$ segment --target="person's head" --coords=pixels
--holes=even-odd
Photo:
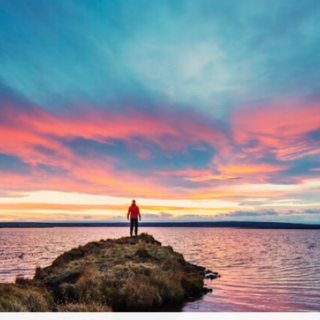
[[[136,201],[134,200],[132,200],[132,205],[136,205]]]

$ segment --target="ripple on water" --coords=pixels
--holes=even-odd
[[[173,246],[175,250],[184,254],[186,260],[201,265],[220,273],[222,277],[212,281],[205,281],[208,288],[212,288],[213,292],[206,295],[200,300],[186,304],[183,310],[191,312],[198,311],[320,311],[320,245],[320,230],[268,230],[213,228],[153,228],[141,228],[141,232],[148,232],[164,244]],[[116,238],[127,235],[127,228],[70,228],[34,229],[1,229],[0,244],[0,282],[13,282],[18,275],[32,277],[36,266],[44,267],[50,264],[57,256],[65,251],[91,241],[96,241],[107,238]],[[22,252],[26,253],[23,259],[17,258]]]

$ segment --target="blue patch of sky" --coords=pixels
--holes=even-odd
[[[292,177],[297,178],[305,176],[311,173],[313,168],[314,169],[319,168],[319,155],[309,155],[302,158],[295,159],[292,161],[287,162],[287,163],[292,165],[292,167],[288,169],[281,171],[281,176],[288,177]]]
[[[67,173],[67,171],[60,167],[42,164],[34,164],[32,165],[23,161],[18,157],[0,153],[0,172],[16,174],[23,175],[27,175],[45,172],[45,173],[53,176],[58,175],[62,175]]]
[[[26,174],[30,173],[31,166],[29,164],[25,163],[20,159],[17,157],[5,154],[0,153],[0,172],[10,173],[19,174]]]
[[[37,164],[34,169],[38,172],[44,172],[49,175],[54,176],[62,176],[68,174],[68,170],[62,168],[58,166],[54,166],[42,164]]]
[[[314,142],[318,143],[319,147],[320,145],[320,123],[319,125],[319,129],[317,130],[310,131],[306,134],[306,138],[308,142]]]
[[[84,158],[93,159],[102,159],[105,155],[108,162],[108,157],[116,159],[115,166],[118,170],[122,170],[132,172],[140,172],[141,174],[150,175],[150,171],[164,171],[177,170],[186,168],[201,169],[205,168],[210,163],[215,152],[209,145],[205,144],[200,149],[198,144],[189,146],[184,150],[170,151],[164,151],[160,146],[156,144],[141,138],[136,138],[129,141],[125,141],[117,139],[108,140],[108,143],[103,143],[92,140],[78,138],[71,141],[64,141],[63,143],[70,148],[77,154]],[[147,157],[138,156],[140,152],[147,153]]]
[[[221,118],[230,110],[240,105],[248,105],[282,96],[303,97],[314,94],[320,90],[320,76],[317,71],[320,67],[320,56],[314,53],[320,50],[319,21],[320,6],[318,1],[307,0],[302,2],[284,1],[210,1],[206,0],[188,1],[94,1],[62,0],[53,2],[36,0],[25,2],[17,0],[2,0],[0,6],[0,57],[1,61],[0,78],[8,85],[35,102],[49,108],[65,108],[73,101],[85,101],[100,105],[109,105],[127,98],[141,100],[169,101],[175,104],[201,109]]]

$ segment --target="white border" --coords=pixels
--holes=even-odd
[[[43,318],[50,320],[56,320],[57,316],[61,320],[68,320],[72,319],[81,320],[88,320],[86,319],[95,320],[123,320],[127,319],[134,320],[163,320],[165,317],[165,320],[193,320],[198,316],[205,320],[209,319],[220,320],[270,320],[268,319],[277,320],[296,320],[301,319],[312,320],[319,319],[319,313],[314,312],[310,313],[305,312],[297,313],[279,313],[241,312],[243,313],[235,312],[229,312],[225,313],[221,312],[210,312],[164,313],[135,313],[131,312],[125,313],[54,313],[0,313],[1,320],[15,320],[19,319],[30,320],[36,319],[43,320]]]

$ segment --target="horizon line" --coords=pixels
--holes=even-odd
[[[212,221],[208,222],[198,221],[176,222],[141,222],[138,224],[142,227],[205,227],[232,227],[255,228],[266,228],[299,229],[320,229],[320,224],[304,223],[281,222],[249,221],[238,221],[234,220],[232,221]],[[68,221],[60,222],[29,222],[23,221],[0,222],[0,228],[13,227],[76,227],[127,227],[130,223],[129,221],[123,222],[93,222],[95,221],[87,222]]]

